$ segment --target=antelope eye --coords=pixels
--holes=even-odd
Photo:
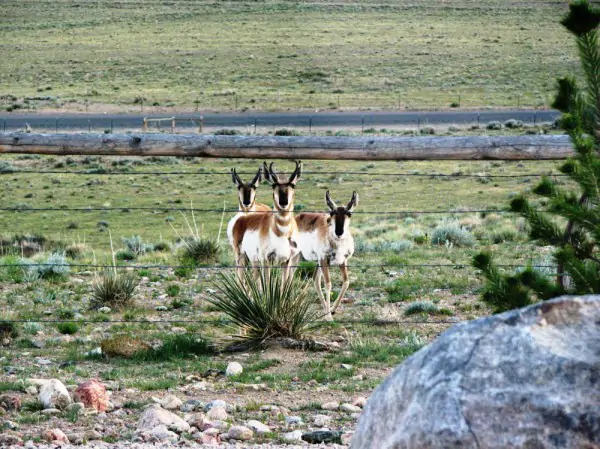
[[[330,217],[332,217],[336,215],[336,214],[337,213],[333,212],[328,213],[330,214]]]
[[[349,217],[353,216],[352,215],[352,212],[346,212],[345,215]]]

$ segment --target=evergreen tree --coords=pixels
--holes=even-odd
[[[525,197],[521,196],[511,200],[510,209],[524,217],[529,225],[531,239],[541,245],[550,245],[554,247],[553,258],[557,266],[556,277],[550,277],[530,267],[524,271],[510,275],[503,274],[494,264],[490,253],[481,253],[474,257],[473,265],[482,271],[486,279],[483,300],[493,306],[496,313],[528,305],[537,300],[546,300],[562,294],[581,294],[600,293],[600,252],[597,245],[600,240],[600,214],[598,210],[600,195],[600,52],[598,45],[598,28],[600,24],[600,9],[589,4],[587,0],[571,2],[568,14],[560,23],[575,36],[585,81],[585,88],[580,88],[574,77],[565,77],[558,80],[556,97],[552,106],[563,113],[559,121],[561,127],[569,135],[576,154],[559,168],[577,185],[571,189],[560,187],[548,177],[544,177],[533,191],[536,195],[547,198],[547,208],[543,211],[536,210]]]

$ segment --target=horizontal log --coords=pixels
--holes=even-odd
[[[176,156],[222,158],[295,159],[346,160],[542,160],[563,159],[574,154],[568,136],[559,135],[439,137],[344,137],[300,136],[287,137],[279,136],[233,136],[190,134],[108,134],[78,133],[72,134],[0,133],[0,153],[64,155],[145,156]]]

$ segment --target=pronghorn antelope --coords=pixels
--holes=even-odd
[[[323,304],[326,319],[331,320],[349,285],[349,280],[347,262],[354,253],[354,240],[350,232],[349,224],[352,213],[358,202],[358,195],[354,191],[350,201],[346,207],[335,205],[327,190],[325,198],[330,213],[302,213],[296,216],[296,222],[298,229],[298,235],[297,239],[298,247],[304,259],[318,262],[318,266],[314,280],[318,295]],[[332,286],[329,269],[329,265],[339,265],[342,274],[343,282],[338,296],[333,305],[330,304]],[[321,276],[325,282],[325,298],[321,288]]]
[[[288,180],[280,180],[273,167],[273,163],[268,166],[264,162],[264,170],[265,178],[272,186],[273,190],[274,210],[270,213],[256,213],[239,216],[232,227],[232,244],[239,275],[241,280],[243,273],[243,267],[246,261],[253,265],[266,264],[281,264],[285,281],[289,275],[291,262],[298,253],[295,241],[297,234],[296,223],[293,216],[295,187],[301,175],[302,164],[297,160],[295,169]]]
[[[238,213],[228,222],[227,233],[228,239],[233,248],[233,227],[235,223],[240,216],[262,212],[271,212],[272,209],[267,205],[256,202],[256,191],[262,175],[262,167],[259,167],[257,173],[252,181],[248,183],[244,183],[237,173],[234,167],[231,172],[233,183],[238,187]]]
[[[253,180],[245,184],[236,172],[235,168],[231,169],[233,183],[238,187],[238,194],[239,212],[270,212],[272,209],[268,206],[264,204],[256,202],[256,192],[258,185],[261,181],[262,169],[260,166]]]

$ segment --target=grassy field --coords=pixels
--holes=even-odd
[[[554,172],[556,162],[331,162],[307,161],[297,189],[297,210],[324,210],[324,193],[328,188],[336,200],[349,201],[352,190],[358,190],[361,199],[351,222],[358,249],[352,261],[350,289],[337,321],[316,332],[318,340],[339,342],[340,350],[326,354],[278,349],[234,355],[190,354],[198,336],[223,344],[232,331],[207,300],[221,273],[232,264],[231,252],[225,242],[215,264],[224,267],[189,270],[146,268],[128,269],[140,282],[134,297],[134,306],[120,311],[101,312],[90,308],[93,281],[103,270],[76,264],[111,264],[109,229],[115,252],[123,252],[134,234],[155,248],[131,261],[118,260],[121,266],[181,264],[176,239],[191,234],[185,220],[192,221],[191,207],[218,211],[194,214],[200,234],[216,239],[222,215],[218,210],[236,207],[236,194],[227,171],[234,166],[243,173],[255,171],[261,161],[205,160],[78,157],[66,158],[13,156],[0,158],[0,208],[19,207],[19,212],[1,211],[0,222],[4,250],[15,235],[39,235],[45,238],[43,251],[24,259],[45,262],[53,251],[67,249],[68,274],[48,280],[35,275],[35,269],[0,267],[1,319],[26,320],[0,351],[0,390],[19,395],[26,407],[11,416],[23,438],[39,440],[40,430],[56,427],[75,432],[98,427],[95,416],[67,412],[54,416],[41,414],[35,397],[24,393],[24,380],[31,377],[58,377],[70,388],[93,376],[108,384],[117,410],[106,415],[99,428],[104,441],[130,440],[143,406],[170,393],[185,399],[208,401],[221,398],[238,407],[229,421],[238,424],[252,417],[268,424],[274,431],[262,440],[277,441],[288,428],[284,415],[300,415],[306,423],[301,429],[316,427],[310,423],[313,415],[326,412],[332,420],[330,428],[349,432],[355,427],[355,417],[342,411],[324,412],[320,404],[330,401],[351,402],[359,396],[367,396],[395,365],[454,323],[488,314],[488,307],[477,299],[482,282],[469,264],[472,255],[484,248],[494,251],[501,263],[548,265],[548,248],[537,248],[526,242],[524,221],[507,213],[450,213],[454,210],[504,209],[512,196],[532,188],[538,177],[534,174]],[[85,356],[108,337],[128,335],[153,344],[176,340],[186,351],[141,361],[114,357]],[[245,372],[237,378],[205,374],[223,369],[231,359],[242,362]],[[23,261],[18,249],[0,259],[0,265]],[[259,188],[259,201],[270,203],[268,185]],[[281,413],[272,413],[260,408],[268,404],[281,407]],[[281,161],[275,163],[283,171],[291,169],[291,162]],[[198,381],[210,381],[206,390],[198,389]],[[339,288],[339,273],[334,270],[334,289]],[[38,321],[67,320],[75,325]],[[46,207],[64,209],[55,211],[34,211]],[[101,208],[78,212],[68,208]],[[24,173],[29,170],[57,173]],[[400,322],[385,325],[380,320]]]
[[[291,2],[265,1],[249,2],[159,1],[147,0],[122,2],[49,0],[7,0],[2,3],[1,39],[4,57],[0,69],[2,108],[84,110],[87,101],[91,110],[140,110],[142,105],[170,110],[220,110],[324,108],[447,108],[454,102],[463,107],[548,107],[556,76],[578,72],[574,47],[558,23],[567,6],[564,1],[465,0],[345,2]]]

